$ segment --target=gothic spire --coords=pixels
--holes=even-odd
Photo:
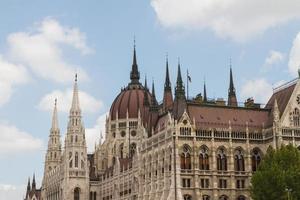
[[[230,77],[229,92],[231,94],[235,94],[235,90],[233,80],[232,69],[230,65]]]
[[[178,70],[177,79],[175,91],[175,98],[185,98],[185,90],[182,79],[181,72],[180,61],[178,64]]]
[[[164,90],[167,91],[171,91],[171,84],[169,74],[169,73],[168,58],[167,56],[166,61],[166,74],[165,81]]]
[[[230,62],[230,80],[228,92],[228,105],[231,106],[237,106],[237,102],[236,93],[233,81],[232,69],[231,64]]]
[[[132,69],[130,74],[131,84],[137,84],[139,83],[140,75],[138,68],[136,54],[136,50],[135,39],[134,42],[134,47],[133,58]]]
[[[206,84],[204,80],[203,96],[203,101],[206,102],[207,102],[207,97],[206,88]]]
[[[152,83],[152,91],[151,100],[151,104],[152,106],[156,106],[157,105],[156,94],[155,96],[155,91],[154,80]]]
[[[147,79],[147,78],[145,75],[144,93],[144,104],[145,106],[149,106],[150,105],[148,95]]]
[[[51,131],[55,131],[59,129],[58,123],[57,108],[57,99],[55,99],[54,109],[53,111],[52,120],[52,124]]]
[[[36,188],[35,174],[33,174],[32,186],[32,190],[35,190]]]
[[[73,90],[73,95],[72,104],[70,112],[74,112],[75,111],[80,112],[79,100],[78,93],[77,77],[77,74],[75,74],[75,80]]]
[[[27,190],[27,192],[31,190],[30,180],[30,176],[28,179]]]

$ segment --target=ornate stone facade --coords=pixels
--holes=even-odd
[[[123,89],[113,102],[106,123],[105,141],[97,146],[93,154],[86,154],[85,130],[82,122],[78,96],[77,79],[74,86],[74,94],[63,152],[59,140],[60,134],[57,120],[56,105],[54,109],[53,118],[45,164],[45,170],[41,190],[41,200],[107,200],[111,199],[168,200],[241,200],[250,199],[249,189],[251,176],[255,171],[268,148],[275,148],[290,143],[298,147],[300,143],[300,83],[298,78],[281,86],[273,91],[273,95],[265,106],[254,103],[254,99],[249,99],[242,105],[238,105],[231,68],[228,96],[228,104],[222,99],[215,100],[207,98],[205,85],[203,96],[199,94],[194,99],[187,99],[179,65],[174,100],[169,76],[168,61],[166,68],[166,78],[162,103],[157,102],[155,94],[154,83],[150,93],[146,80],[143,86],[140,81],[135,49],[134,50],[132,69],[130,76],[131,80],[127,87]]]

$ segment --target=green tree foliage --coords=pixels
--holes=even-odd
[[[289,199],[296,200],[300,200],[300,151],[296,148],[291,145],[283,146],[280,149],[276,150],[269,148],[267,152],[259,166],[257,171],[254,174],[251,180],[251,195],[254,200],[288,200],[288,192],[289,194]],[[286,191],[290,189],[290,192]]]

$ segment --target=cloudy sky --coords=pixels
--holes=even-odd
[[[99,141],[100,129],[102,129],[106,114],[112,102],[122,87],[128,83],[132,57],[133,39],[135,34],[139,66],[142,77],[147,74],[149,80],[153,79],[156,85],[157,95],[161,99],[163,84],[166,53],[168,53],[172,80],[174,84],[178,57],[180,57],[183,71],[189,70],[192,80],[190,87],[190,96],[200,93],[205,79],[207,84],[207,91],[210,98],[226,97],[228,86],[230,58],[232,63],[235,84],[239,101],[243,102],[247,97],[254,97],[255,101],[265,104],[272,92],[272,88],[297,77],[297,70],[300,65],[300,5],[297,0],[227,0],[122,0],[99,1],[95,0],[84,1],[62,0],[43,1],[39,0],[22,1],[12,0],[3,1],[0,4],[0,179],[0,200],[18,200],[23,197],[28,176],[35,172],[40,185],[43,172],[43,162],[51,121],[51,114],[55,98],[58,98],[59,120],[62,135],[65,134],[68,112],[70,107],[73,79],[77,71],[79,78],[80,98],[87,135],[89,152],[93,150],[94,143]]]

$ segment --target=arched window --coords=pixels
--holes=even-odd
[[[209,158],[208,151],[207,147],[203,147],[200,149],[199,160],[199,169],[202,170],[209,170]]]
[[[120,144],[119,148],[120,158],[123,158],[124,156],[124,144],[122,144],[124,143]]]
[[[228,200],[228,197],[225,195],[223,195],[219,197],[219,200]]]
[[[75,138],[75,142],[79,141],[78,140],[78,136],[76,134]]]
[[[257,170],[258,166],[260,163],[261,159],[261,155],[259,150],[258,149],[254,149],[252,153],[251,161],[252,163],[252,171],[255,172]]]
[[[241,195],[239,196],[238,196],[237,200],[246,200],[245,196]]]
[[[227,159],[226,155],[225,150],[224,148],[220,148],[218,151],[217,158],[217,170],[227,171]]]
[[[181,169],[191,169],[191,150],[189,146],[188,145],[184,145],[183,148],[182,152],[180,158],[181,156]]]
[[[78,152],[76,152],[75,155],[75,167],[78,168]]]
[[[130,157],[133,157],[136,152],[136,144],[134,143],[133,142],[130,146]]]
[[[74,200],[80,200],[80,188],[76,187],[74,190]]]
[[[207,195],[203,195],[203,196],[202,200],[210,200],[210,196]]]
[[[242,155],[242,151],[243,150],[239,149],[235,151],[234,160],[234,167],[235,171],[245,171],[244,158],[243,153]]]
[[[298,108],[296,108],[293,110],[294,111],[290,113],[290,117],[291,125],[295,126],[296,127],[300,126],[300,113]]]
[[[192,196],[187,194],[186,194],[182,197],[184,197],[184,200],[192,200]]]
[[[94,196],[93,200],[96,200],[97,198],[97,193],[96,192],[92,193],[94,194]]]

